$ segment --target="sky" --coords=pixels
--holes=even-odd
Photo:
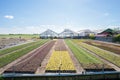
[[[88,29],[93,30],[111,28],[120,27],[120,0],[0,0],[0,34],[4,34],[15,33],[19,34],[23,33],[24,34],[38,34],[48,29],[54,30],[54,31],[59,33],[65,29],[70,29],[76,31],[78,31],[84,29]]]

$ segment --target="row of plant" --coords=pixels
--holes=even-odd
[[[21,62],[14,65],[14,69],[13,71],[13,67],[11,67],[5,71],[5,73],[9,73],[13,72],[18,73],[35,73],[38,67],[40,67],[41,63],[45,57],[49,52],[53,45],[54,45],[55,41],[52,41],[48,43],[34,51],[29,55],[32,57],[26,56],[28,57],[22,60],[21,61]]]
[[[72,61],[68,52],[69,51],[53,51],[53,52],[48,63],[46,67],[46,72],[60,72],[58,71],[63,72],[76,72],[74,65]]]
[[[67,50],[65,45],[63,39],[58,39],[55,47],[55,51],[66,51]]]
[[[113,52],[117,54],[120,54],[120,46],[118,46],[106,43],[96,41],[90,40],[85,40],[84,43],[88,43],[87,44],[95,46],[100,48],[106,50]]]
[[[33,44],[30,46],[23,49],[17,51],[11,54],[9,54],[0,58],[0,67],[2,67],[13,61],[22,56],[28,53],[34,49],[42,45],[48,41],[49,40],[41,40],[39,41],[35,44]]]
[[[40,41],[39,40],[37,41],[28,43],[16,46],[12,47],[6,49],[0,50],[0,56],[8,53],[11,53],[24,48],[31,45],[36,44]]]
[[[111,62],[120,67],[120,56],[118,56],[114,55],[107,51],[101,49],[97,47],[90,45],[87,44],[82,42],[79,40],[73,40],[74,42],[75,43],[85,48],[94,53],[95,53],[105,59]]]
[[[73,41],[72,43],[72,40],[66,40],[66,42],[69,47],[74,54],[77,59],[80,63],[83,68],[86,69],[102,69],[103,68],[103,64],[104,64],[104,68],[108,69],[109,67],[109,69],[112,68],[103,62],[98,58],[95,58],[97,57],[93,55],[88,52],[80,47],[81,46],[76,45]]]

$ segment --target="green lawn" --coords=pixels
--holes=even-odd
[[[34,49],[35,49],[40,46],[47,42],[48,41],[50,40],[41,40],[35,44],[33,44],[30,46],[17,51],[13,53],[12,53],[0,58],[0,67],[2,67],[13,61],[22,56],[28,53]]]

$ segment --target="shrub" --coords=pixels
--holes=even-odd
[[[114,36],[113,39],[114,42],[120,42],[120,34],[118,34]]]
[[[91,39],[95,39],[95,35],[93,34],[89,34],[89,38]]]
[[[4,80],[2,76],[0,74],[0,80]]]

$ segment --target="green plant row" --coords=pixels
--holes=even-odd
[[[71,40],[65,40],[67,44],[74,54],[76,58],[77,58],[80,63],[85,64],[89,64],[96,63],[100,64],[101,63],[102,65],[102,61],[91,54],[81,48],[73,43]]]
[[[34,49],[42,45],[48,41],[49,40],[41,40],[37,43],[39,44],[33,44],[32,46],[28,47],[25,48],[20,50],[13,53],[0,58],[0,67],[2,67],[13,61],[22,56],[28,53]]]
[[[74,42],[87,49],[92,52],[93,52],[107,60],[115,64],[120,67],[120,56],[117,56],[110,53],[106,51],[91,45],[89,45],[85,43],[83,43],[78,40],[75,41],[74,39]]]
[[[21,49],[34,44],[38,43],[40,41],[35,41],[37,42],[32,42],[24,44],[17,46],[12,47],[2,50],[0,50],[0,56],[5,54],[14,52]]]

